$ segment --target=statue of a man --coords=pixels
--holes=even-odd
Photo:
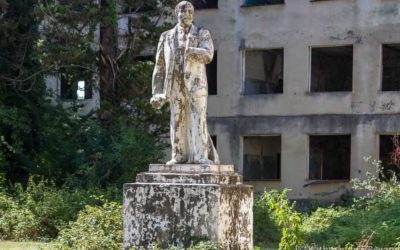
[[[214,49],[211,37],[209,31],[205,29],[199,28],[193,25],[193,21],[194,7],[189,1],[182,1],[175,8],[175,13],[179,22],[174,28],[163,33],[160,38],[157,50],[155,68],[153,73],[152,86],[152,92],[153,96],[150,101],[154,108],[161,108],[166,102],[170,103],[171,118],[170,119],[170,133],[172,149],[172,159],[166,163],[168,165],[189,163],[190,164],[219,164],[219,158],[207,129],[206,116],[207,101],[208,89],[205,64],[211,63],[213,57]]]

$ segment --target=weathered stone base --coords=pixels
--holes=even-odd
[[[188,247],[193,241],[202,240],[209,240],[217,243],[224,249],[236,249],[241,250],[252,249],[252,232],[253,216],[252,211],[253,197],[252,186],[243,185],[241,177],[233,173],[233,167],[201,167],[205,173],[195,175],[191,170],[185,172],[178,166],[173,167],[169,166],[152,165],[149,172],[140,174],[137,178],[138,183],[124,184],[124,249],[134,248],[146,249],[153,243],[157,243],[164,248],[169,246]],[[197,167],[192,165],[191,169]],[[158,172],[151,171],[157,169]]]

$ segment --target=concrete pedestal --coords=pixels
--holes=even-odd
[[[206,240],[217,242],[223,249],[240,250],[252,249],[253,215],[252,211],[253,199],[253,186],[242,185],[242,177],[234,173],[233,165],[198,165],[194,164],[170,166],[155,164],[150,166],[149,171],[138,175],[135,183],[124,184],[124,249],[134,248],[139,249],[147,249],[153,242],[164,248],[169,246],[188,247],[193,241]]]

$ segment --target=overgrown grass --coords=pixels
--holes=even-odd
[[[76,189],[72,190],[56,188],[52,183],[41,181],[36,182],[31,179],[26,190],[18,185],[7,191],[4,188],[0,189],[0,240],[21,241],[49,241],[57,237],[59,231],[67,227],[69,222],[76,220],[79,212],[87,205],[101,205],[107,200],[104,196],[114,199],[112,192],[96,190],[82,190]]]
[[[368,240],[369,245],[379,247],[395,247],[396,243],[400,242],[400,199],[391,203],[375,205],[364,209],[361,209],[356,206],[345,208],[340,207],[324,208],[319,209],[306,218],[302,226],[302,230],[309,244],[323,245],[331,247],[336,246],[355,246],[363,241]]]
[[[4,241],[0,241],[0,249],[5,250],[49,250],[53,249],[53,245],[51,243],[33,242],[18,242]]]
[[[289,217],[298,215],[291,210],[284,191],[279,195],[273,190],[263,193],[262,197],[268,197],[269,200],[273,200],[278,208],[275,213],[270,206],[262,205],[260,198],[255,201],[254,212],[254,232],[256,245],[267,245],[266,249],[270,246],[276,245],[283,240],[282,228],[283,223],[275,219],[280,216],[283,220],[287,220],[287,235],[291,237],[297,237],[304,242],[298,241],[290,246],[305,247],[305,249],[312,247],[329,247],[360,248],[372,247],[391,248],[400,249],[400,184],[394,174],[390,180],[381,180],[382,170],[379,162],[367,158],[366,160],[372,163],[377,169],[375,173],[368,173],[365,180],[353,180],[353,188],[364,193],[362,197],[356,198],[348,204],[343,206],[333,206],[324,208],[320,207],[309,214],[305,213],[301,214],[301,223],[298,231],[290,228],[297,225]],[[280,243],[279,249],[290,249]],[[264,204],[268,204],[266,201],[264,198]],[[275,197],[281,197],[277,200]]]
[[[346,247],[366,246],[383,247],[400,247],[400,184],[394,174],[389,180],[383,181],[380,177],[382,174],[382,169],[379,161],[374,161],[367,157],[365,160],[371,162],[377,169],[375,173],[368,173],[366,180],[353,180],[353,189],[364,191],[366,194],[359,198],[355,199],[351,205],[346,207],[338,207],[320,208],[308,216],[304,216],[304,222],[301,227],[304,236],[308,244],[315,245],[321,245],[329,247],[339,246]]]
[[[264,193],[254,202],[254,223],[255,249],[292,249],[296,247],[341,247],[349,248],[356,247],[385,247],[400,248],[400,184],[395,177],[386,182],[379,178],[381,169],[378,163],[374,162],[377,167],[377,173],[369,174],[365,180],[353,180],[354,188],[363,191],[365,195],[354,200],[345,206],[320,207],[309,214],[295,212],[294,206],[287,200],[286,191],[280,192],[273,190]],[[113,199],[101,198],[101,194],[110,197],[114,196],[103,191],[93,196],[94,191],[59,189],[55,188],[51,183],[42,182],[36,183],[31,181],[26,191],[17,186],[9,193],[0,188],[0,240],[7,240],[25,241],[33,240],[52,240],[58,236],[56,244],[49,245],[45,244],[0,242],[0,249],[38,249],[43,246],[49,249],[104,249],[120,249],[122,242],[122,222],[123,214],[120,202],[108,202]],[[215,249],[210,245],[208,249]]]

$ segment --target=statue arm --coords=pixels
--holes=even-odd
[[[209,31],[207,30],[203,30],[199,32],[199,46],[197,47],[189,47],[187,48],[187,52],[189,60],[192,60],[200,63],[207,64],[211,62],[213,58],[214,52],[214,48],[211,36]]]
[[[165,38],[164,34],[162,34],[159,41],[157,48],[156,58],[155,63],[155,67],[153,72],[152,81],[152,94],[153,96],[157,94],[164,94],[164,84],[166,65],[164,55],[164,42]]]
[[[164,55],[164,44],[165,36],[166,35],[162,34],[159,42],[157,48],[156,60],[152,78],[152,97],[150,101],[150,102],[154,108],[159,109],[165,104],[167,98],[164,89],[164,84],[166,65]]]

